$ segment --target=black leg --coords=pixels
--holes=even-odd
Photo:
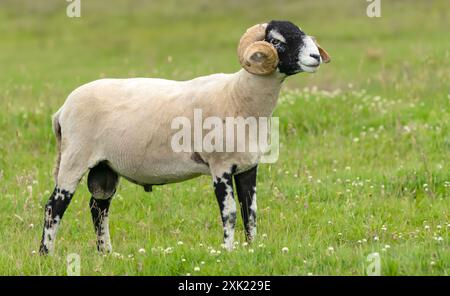
[[[213,176],[215,194],[220,208],[223,225],[224,233],[224,246],[230,251],[233,247],[234,236],[236,220],[236,205],[233,194],[232,175],[231,173],[226,172],[218,176]]]
[[[245,172],[238,174],[234,175],[235,184],[239,202],[241,209],[241,213],[244,223],[247,241],[251,242],[255,238],[256,234],[256,213],[257,209],[256,198],[256,187],[257,169],[257,165],[255,167]]]
[[[107,200],[96,199],[93,197],[91,197],[90,202],[90,208],[93,222],[97,239],[97,243],[96,241],[98,251],[103,252],[110,252],[112,249],[109,232],[109,218],[108,216],[109,208],[112,198],[106,199]]]
[[[49,253],[53,252],[54,247],[54,243],[56,236],[57,230],[64,213],[68,206],[74,194],[66,190],[55,187],[55,188],[50,198],[45,207],[45,215],[44,226],[40,248],[39,250],[40,254],[45,255]]]

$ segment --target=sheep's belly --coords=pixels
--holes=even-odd
[[[189,160],[179,159],[174,159],[167,162],[154,160],[152,161],[145,161],[138,168],[134,167],[128,167],[110,163],[110,166],[120,175],[132,182],[142,185],[155,185],[179,182],[197,177],[201,175],[207,175],[211,173],[207,165],[197,163],[190,159]]]

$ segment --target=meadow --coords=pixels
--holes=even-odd
[[[381,18],[369,18],[366,14],[367,1],[359,0],[307,1],[211,1],[201,0],[179,1],[81,1],[81,18],[66,17],[66,1],[1,0],[0,8],[0,275],[66,275],[66,255],[73,253],[80,254],[81,275],[366,275],[369,254],[379,253],[382,275],[449,275],[450,271],[450,168],[450,40],[448,31],[450,4],[447,0],[382,1]],[[114,254],[102,255],[96,251],[95,237],[88,204],[90,196],[83,179],[64,217],[57,239],[55,256],[42,258],[37,253],[41,236],[45,205],[54,186],[52,173],[56,152],[50,118],[72,90],[83,83],[103,77],[158,77],[181,80],[218,72],[234,72],[240,68],[236,55],[237,41],[248,26],[273,19],[290,20],[318,39],[331,55],[333,62],[322,66],[316,74],[303,73],[287,79],[274,115],[280,118],[280,156],[277,163],[260,165],[258,180],[258,237],[251,246],[245,243],[242,221],[238,216],[236,249],[231,253],[221,249],[222,232],[219,211],[208,176],[181,183],[155,187],[151,194],[123,179],[109,211]]]

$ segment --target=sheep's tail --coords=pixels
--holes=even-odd
[[[53,131],[56,137],[57,151],[57,156],[54,170],[54,174],[55,182],[57,183],[60,165],[61,159],[61,127],[59,122],[59,118],[61,110],[60,108],[53,116],[52,119],[53,127]]]

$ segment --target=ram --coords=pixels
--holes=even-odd
[[[237,211],[233,191],[233,177],[241,209],[247,240],[252,241],[256,234],[256,186],[257,166],[262,153],[246,151],[175,152],[171,144],[175,131],[171,128],[174,118],[183,117],[192,120],[195,109],[200,109],[204,115],[224,119],[230,117],[270,117],[276,105],[282,83],[286,77],[301,72],[315,72],[321,63],[330,61],[329,56],[313,39],[292,23],[285,21],[272,21],[249,28],[241,38],[238,47],[238,56],[243,69],[233,74],[215,74],[184,81],[144,78],[118,79],[102,79],[88,83],[74,90],[53,117],[53,127],[57,140],[58,157],[55,172],[56,187],[45,207],[45,218],[40,253],[45,254],[53,252],[57,229],[83,175],[89,171],[87,182],[91,194],[90,207],[97,238],[97,249],[102,252],[110,252],[112,248],[110,240],[108,221],[108,210],[120,177],[143,186],[149,192],[151,186],[183,181],[201,175],[212,175],[215,194],[220,208],[224,231],[224,247],[232,250]]]

